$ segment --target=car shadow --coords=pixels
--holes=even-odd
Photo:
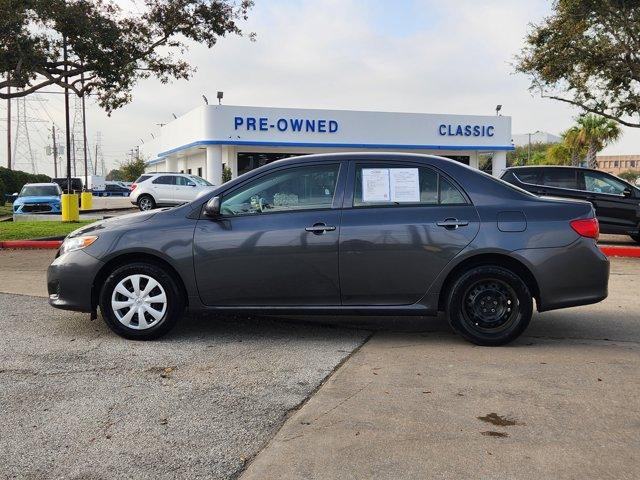
[[[372,333],[380,333],[414,335],[426,341],[447,338],[466,343],[464,339],[454,333],[448,323],[444,314],[432,317],[416,316],[357,316],[335,315],[288,315],[284,316],[264,315],[220,315],[209,313],[186,314],[176,327],[165,339],[184,339],[190,337],[209,337],[232,332],[241,335],[244,330],[254,332],[256,328],[276,331],[278,335],[286,334],[293,336],[303,334],[308,330],[326,329],[347,331],[362,330]],[[526,346],[535,343],[563,340],[630,342],[640,342],[640,323],[621,311],[613,311],[599,314],[586,307],[543,313],[535,313],[528,328],[511,346]]]

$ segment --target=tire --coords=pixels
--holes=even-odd
[[[148,211],[153,209],[156,208],[156,203],[154,199],[151,195],[145,194],[139,197],[137,202],[138,204],[138,208],[142,211]]]
[[[533,302],[529,288],[519,276],[504,267],[484,265],[475,267],[461,274],[454,282],[449,292],[446,307],[447,318],[453,330],[472,343],[483,346],[497,346],[509,343],[522,334],[529,324],[532,316]]]
[[[139,262],[118,267],[107,277],[100,294],[100,308],[104,319],[111,330],[124,338],[138,340],[150,340],[158,338],[173,328],[184,311],[185,300],[176,282],[168,272],[160,266],[150,263]],[[137,280],[139,291],[143,296],[137,300],[134,284]],[[150,303],[149,299],[158,300]],[[117,309],[118,305],[123,308]],[[151,284],[155,281],[157,285]],[[132,306],[124,305],[128,303]],[[134,312],[127,315],[130,311]]]
[[[640,234],[636,235],[630,235],[630,236],[636,243],[640,243]]]

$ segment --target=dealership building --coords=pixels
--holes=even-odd
[[[194,109],[161,127],[151,142],[145,142],[140,148],[148,159],[147,172],[180,172],[198,175],[217,185],[222,183],[223,164],[230,168],[233,178],[272,161],[290,156],[316,153],[381,151],[422,153],[443,156],[478,168],[481,157],[488,156],[492,159],[492,174],[497,175],[506,167],[506,152],[514,149],[511,138],[511,118],[506,116],[485,116],[333,110],[275,108],[219,105],[205,105]]]

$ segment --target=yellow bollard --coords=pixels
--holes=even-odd
[[[82,192],[81,195],[81,210],[91,210],[92,208],[92,193],[90,192]]]
[[[61,198],[62,216],[62,222],[75,222],[79,221],[79,215],[78,194],[62,194]]]

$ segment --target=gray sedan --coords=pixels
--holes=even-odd
[[[384,314],[433,315],[444,310],[453,329],[468,340],[481,345],[502,345],[518,337],[530,322],[534,305],[541,311],[599,302],[607,296],[609,262],[597,247],[598,226],[591,203],[539,197],[457,162],[440,157],[391,153],[310,155],[277,161],[241,176],[181,207],[138,213],[91,224],[67,236],[48,272],[49,303],[58,308],[91,312],[94,318],[99,307],[111,330],[130,339],[153,339],[168,332],[179,320],[185,308],[192,310],[301,314]]]

